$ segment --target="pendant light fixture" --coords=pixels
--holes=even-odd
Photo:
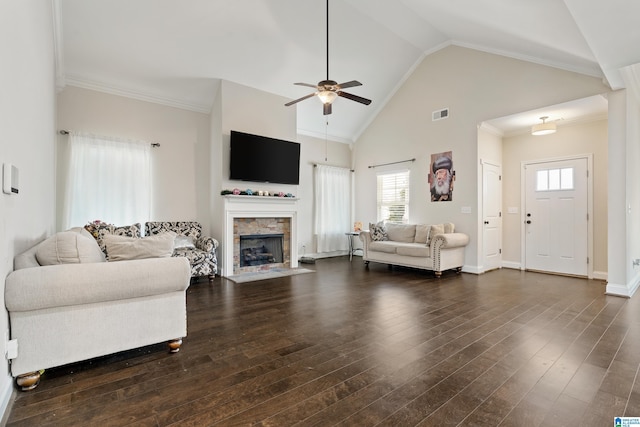
[[[546,116],[540,117],[543,123],[539,123],[532,126],[531,130],[531,134],[537,136],[542,135],[546,135],[551,134],[556,132],[556,124],[552,122],[547,124],[546,120],[550,117]]]

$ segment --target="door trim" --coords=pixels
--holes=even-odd
[[[520,256],[521,262],[521,270],[526,270],[526,235],[525,230],[526,184],[526,166],[545,163],[572,160],[587,159],[587,169],[588,173],[587,182],[587,209],[589,220],[587,224],[587,254],[589,261],[587,268],[588,279],[593,279],[594,264],[593,253],[594,218],[593,213],[593,153],[588,154],[584,154],[549,158],[533,160],[521,161],[521,175],[520,179],[521,185],[521,203],[520,208],[521,218],[520,222],[521,252]]]

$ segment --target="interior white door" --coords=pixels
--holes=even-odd
[[[499,166],[487,163],[483,163],[483,252],[484,256],[483,265],[484,271],[501,268],[502,264],[501,254],[502,240],[502,217],[501,213],[502,197],[501,171]]]
[[[526,269],[582,276],[588,276],[588,163],[586,158],[539,163],[526,165],[526,180],[525,233]]]

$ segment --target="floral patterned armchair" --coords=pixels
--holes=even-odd
[[[191,267],[191,277],[208,276],[211,281],[217,272],[217,264],[216,249],[219,245],[217,240],[207,236],[202,236],[202,225],[198,222],[192,221],[174,222],[152,221],[145,223],[145,236],[155,235],[167,231],[172,231],[177,234],[175,248],[172,256],[177,257],[181,256],[185,257],[189,260]]]

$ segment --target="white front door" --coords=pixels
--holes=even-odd
[[[502,223],[501,209],[502,201],[502,188],[500,167],[489,163],[483,163],[483,252],[484,256],[483,267],[484,271],[500,268],[502,267],[501,251],[502,233],[501,235]]]
[[[588,276],[588,163],[585,157],[576,159],[556,161],[526,165],[525,182],[526,191],[525,220],[525,268],[535,270],[582,276]]]

